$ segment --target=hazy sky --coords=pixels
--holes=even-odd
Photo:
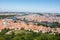
[[[60,13],[60,0],[0,0],[0,11],[13,11],[26,12],[47,12],[56,13]]]

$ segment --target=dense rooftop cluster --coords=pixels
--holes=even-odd
[[[31,30],[35,32],[39,32],[42,31],[42,33],[50,32],[51,30],[52,33],[56,32],[60,33],[60,21],[59,23],[60,20],[57,20],[57,17],[55,16],[47,15],[49,14],[43,15],[38,13],[36,14],[27,14],[14,16],[10,17],[11,16],[1,19],[0,20],[0,30],[5,29],[3,28],[7,28],[17,30],[21,30],[22,28],[26,30],[30,30],[29,31]],[[5,16],[6,16],[6,15],[5,14]]]
[[[23,28],[26,30],[30,30],[29,31],[31,30],[35,32],[39,32],[42,31],[43,33],[53,31],[51,32],[56,32],[60,33],[60,28],[56,27],[51,28],[51,27],[48,26],[48,27],[42,24],[32,22],[28,22],[26,23],[25,21],[17,19],[18,20],[9,19],[5,18],[7,19],[1,19],[0,22],[0,30],[4,29],[5,28],[14,29],[15,30],[19,30]]]

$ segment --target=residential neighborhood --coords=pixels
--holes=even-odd
[[[44,15],[42,16],[42,15],[38,15],[38,14],[28,14],[28,15],[24,15],[24,16],[18,16],[17,14],[16,16],[13,17],[7,17],[3,19],[0,19],[0,30],[4,29],[4,28],[14,29],[14,30],[20,30],[20,29],[24,28],[25,30],[29,30],[29,31],[31,30],[35,32],[39,32],[42,31],[42,33],[46,33],[46,32],[49,32],[52,31],[52,33],[57,32],[60,33],[60,25],[57,25],[56,29],[55,27],[51,28],[50,25],[55,23],[52,23],[52,22],[58,22],[59,24],[60,22],[59,22],[60,20],[59,21],[57,21],[58,19],[56,18],[56,16],[49,17],[49,14],[48,17],[46,17],[47,15]],[[42,24],[45,24],[46,25],[47,23],[48,27],[44,26]],[[42,23],[42,24],[38,25],[38,23]],[[50,22],[51,22],[51,23]],[[55,25],[56,25],[56,24]]]

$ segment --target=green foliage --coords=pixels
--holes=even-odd
[[[0,19],[4,19],[4,18],[16,16],[14,15],[0,15]]]
[[[0,37],[0,40],[6,40],[2,37]]]
[[[54,28],[60,27],[60,23],[56,22],[48,23],[50,22],[40,23],[38,21],[37,26],[43,25],[42,26]]]
[[[0,40],[60,40],[60,34],[56,33],[56,35],[50,34],[51,33],[46,34],[48,33],[44,33],[38,32],[38,33],[31,31],[24,30],[20,30],[12,31],[10,35],[4,33],[9,32],[5,30],[7,30],[8,29],[4,29],[5,31],[1,30],[3,31],[1,32],[0,33],[2,33],[4,32],[3,36],[2,34],[0,34]],[[10,29],[10,31],[11,31],[11,30]]]
[[[4,29],[0,32],[0,35],[3,35],[11,29],[7,28],[9,29],[6,28]]]

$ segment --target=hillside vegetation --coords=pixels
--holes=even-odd
[[[35,32],[22,29],[20,30],[15,30],[13,31],[9,29],[3,29],[0,33],[0,40],[60,40],[60,34],[56,33],[55,35],[53,34],[48,33],[47,35],[47,33],[43,33],[39,32],[37,33]],[[7,34],[7,32],[9,32],[10,30],[11,32]]]

